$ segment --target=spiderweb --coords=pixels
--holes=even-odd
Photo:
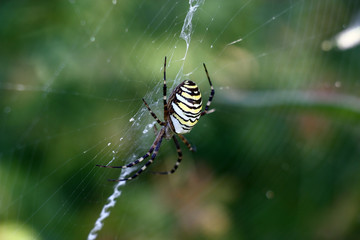
[[[0,104],[0,239],[286,239],[332,239],[357,238],[359,203],[359,131],[358,122],[360,114],[359,81],[360,4],[357,0],[337,1],[274,0],[212,1],[199,0],[181,1],[96,1],[70,0],[55,2],[41,1],[37,3],[25,2],[21,7],[12,2],[4,3],[0,8],[1,29]],[[197,147],[197,153],[190,153],[183,145],[184,160],[177,173],[171,176],[161,176],[144,173],[136,180],[129,182],[109,183],[107,179],[123,178],[134,173],[136,167],[124,170],[98,169],[95,164],[123,165],[135,160],[147,151],[155,137],[154,130],[156,123],[142,103],[143,96],[157,116],[162,120],[162,85],[163,63],[165,55],[168,59],[167,71],[168,93],[184,79],[191,79],[199,85],[204,101],[209,97],[210,89],[201,63],[206,63],[216,91],[213,106],[216,112],[201,119],[187,138]],[[164,141],[152,169],[170,169],[177,159],[174,144]]]

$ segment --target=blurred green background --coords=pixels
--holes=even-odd
[[[162,67],[164,56],[168,57],[168,93],[186,77],[198,83],[205,100],[211,92],[201,63],[206,63],[216,91],[212,107],[217,108],[213,114],[203,117],[187,137],[198,151],[191,154],[183,144],[184,161],[175,175],[169,176],[152,175],[147,172],[120,188],[122,192],[96,239],[360,239],[360,129],[359,125],[360,115],[360,46],[341,51],[334,46],[334,37],[349,26],[360,9],[358,0],[290,1],[286,0],[204,1],[193,15],[189,50],[180,35],[189,7],[188,1],[77,1],[2,1],[0,9],[0,239],[86,239],[114,187],[107,179],[119,177],[120,170],[95,168],[95,164],[121,165],[145,154],[155,137],[152,127],[153,120],[141,101],[143,96],[158,116],[162,119]],[[176,151],[173,143],[165,141],[151,170],[170,169],[176,160]]]

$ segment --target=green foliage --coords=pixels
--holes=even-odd
[[[210,91],[201,63],[206,63],[216,91],[212,107],[216,108],[215,112],[202,118],[187,137],[198,150],[192,154],[183,146],[183,162],[177,173],[171,176],[160,176],[147,173],[127,184],[99,235],[99,239],[358,239],[359,235],[360,180],[359,139],[360,101],[359,97],[360,61],[359,47],[345,51],[324,51],[320,45],[345,28],[359,7],[356,1],[205,1],[193,18],[193,32],[183,71],[182,79],[189,78],[199,84],[205,103]],[[187,47],[179,35],[188,9],[188,1],[116,1],[70,1],[27,1],[2,3],[0,10],[0,239],[12,236],[24,239],[85,239],[114,188],[106,179],[118,178],[120,170],[98,169],[94,164],[107,164],[114,157],[113,165],[121,165],[146,153],[154,138],[152,127],[143,135],[143,130],[153,121],[142,105],[141,97],[145,97],[156,114],[162,119],[162,67],[164,56],[168,56],[168,93],[181,79],[175,79]],[[151,170],[171,168],[176,160],[176,151],[172,143],[165,141]],[[229,44],[241,38],[240,42]]]

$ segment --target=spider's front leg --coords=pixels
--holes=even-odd
[[[159,119],[153,111],[152,111],[147,103],[143,97],[142,100],[150,113],[152,116],[157,122],[159,124],[162,126],[166,125],[165,124],[165,122],[163,122],[160,120]]]
[[[167,58],[165,55],[164,63],[164,67],[163,84],[163,96],[164,112],[164,119],[165,123],[167,121],[169,117],[169,113],[167,103],[167,92],[166,75],[166,64]]]
[[[209,110],[210,105],[215,94],[215,91],[209,76],[205,63],[203,63],[204,68],[210,85],[211,91],[208,101],[205,107],[205,110],[201,112],[201,116],[206,115],[204,114],[209,114],[215,111],[215,109],[213,109]]]

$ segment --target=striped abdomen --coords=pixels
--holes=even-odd
[[[202,108],[202,103],[201,94],[196,84],[189,80],[185,80],[175,88],[169,98],[168,104],[170,123],[172,129],[175,133],[180,134],[188,133],[197,122],[200,117]]]

